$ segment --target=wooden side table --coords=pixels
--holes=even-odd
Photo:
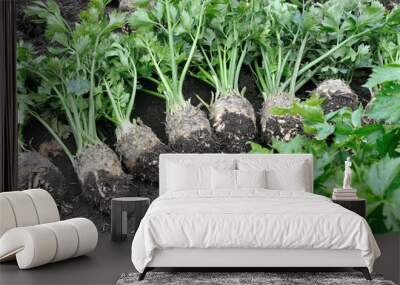
[[[332,199],[333,202],[340,205],[345,208],[356,213],[364,218],[366,217],[366,200],[364,199],[344,200],[334,200]]]
[[[120,198],[113,198],[111,201],[111,237],[113,241],[123,241],[129,236],[133,236],[136,232],[139,226],[141,220],[144,216],[150,204],[150,199],[142,197],[122,197]]]

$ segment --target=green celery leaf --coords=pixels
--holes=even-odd
[[[250,145],[251,149],[249,153],[253,153],[254,155],[254,153],[267,154],[272,153],[272,150],[269,149],[264,147],[259,144],[252,142],[250,142]]]
[[[137,30],[145,30],[149,29],[153,27],[154,23],[150,18],[147,11],[143,9],[138,9],[140,10],[136,10],[128,19],[128,22],[131,27]]]
[[[317,123],[312,125],[316,132],[315,137],[318,140],[324,140],[335,131],[335,126],[325,122],[326,123]]]
[[[368,88],[371,88],[377,86],[375,85],[381,84],[385,82],[392,81],[400,80],[400,64],[389,64],[379,67],[375,67],[367,82],[364,86]]]
[[[306,141],[304,137],[300,135],[298,135],[292,139],[288,142],[284,142],[279,140],[275,138],[272,139],[272,147],[280,153],[302,153],[305,145]]]
[[[72,79],[67,82],[67,89],[68,93],[74,94],[77,96],[81,96],[89,92],[90,90],[90,83],[87,79],[81,78],[75,78],[77,79]]]
[[[353,112],[352,113],[351,119],[352,121],[352,125],[357,128],[361,126],[361,121],[363,113],[363,109],[361,105],[358,109]]]
[[[386,133],[382,136],[378,138],[376,146],[378,151],[381,156],[386,156],[387,154],[391,157],[393,157],[397,156],[396,149],[399,144],[400,146],[400,127],[399,129]]]
[[[375,195],[383,198],[385,194],[385,190],[386,192],[399,174],[400,176],[400,158],[392,158],[386,157],[374,163],[368,168],[364,172],[364,179],[365,183],[371,190]]]
[[[400,84],[391,82],[389,83],[385,83],[381,90],[376,96],[372,104],[371,108],[368,112],[368,116],[378,121],[384,121],[388,124],[400,124]]]

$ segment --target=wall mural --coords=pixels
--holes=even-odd
[[[120,1],[93,0],[89,1],[21,1],[18,8],[17,80],[19,117],[19,189],[44,187],[55,197],[63,217],[85,216],[95,221],[100,229],[109,230],[110,198],[122,196],[146,196],[154,199],[158,194],[158,155],[165,152],[292,153],[312,153],[315,158],[315,192],[328,196],[343,182],[343,165],[347,157],[351,157],[353,168],[353,186],[358,189],[358,196],[368,200],[368,221],[375,233],[400,232],[400,7],[390,3],[385,7],[377,1],[323,1],[319,3],[275,0],[229,1]]]

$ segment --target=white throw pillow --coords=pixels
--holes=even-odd
[[[275,190],[301,191],[305,191],[310,188],[309,183],[313,183],[309,181],[309,168],[308,163],[303,160],[299,160],[276,158],[278,159],[261,160],[263,159],[238,159],[238,170],[254,170],[267,169],[267,188]]]
[[[228,169],[221,169],[213,168],[211,169],[212,185],[212,189],[215,191],[233,191],[237,189],[236,176],[236,170]]]
[[[305,192],[308,187],[308,179],[307,179],[305,163],[304,162],[300,163],[292,164],[290,168],[285,170],[277,169],[270,169],[267,173],[268,188],[273,189],[279,190],[300,191]]]
[[[168,172],[167,187],[168,191],[179,191],[196,190],[211,189],[211,167],[199,166],[190,166],[173,163],[168,163]]]
[[[268,187],[267,180],[267,172],[264,168],[263,170],[236,170],[236,175],[237,187],[238,189],[247,188],[266,188]]]

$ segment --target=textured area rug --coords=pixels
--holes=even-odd
[[[297,284],[351,285],[365,284],[372,285],[396,285],[391,281],[385,280],[380,276],[373,275],[373,281],[366,280],[361,273],[355,272],[321,272],[317,273],[309,272],[281,272],[277,273],[271,272],[148,272],[144,280],[138,282],[138,273],[133,273],[123,274],[115,285],[139,285],[154,284],[161,285],[165,284],[176,285],[194,284],[231,285],[261,284],[272,285],[299,285]]]

